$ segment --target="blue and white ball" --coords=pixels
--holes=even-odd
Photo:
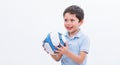
[[[65,45],[66,40],[64,36],[64,35],[58,32],[50,32],[44,40],[43,42],[43,46],[47,52],[51,54],[55,54],[55,51],[58,49],[54,46],[61,47],[59,44],[61,43],[64,47]]]

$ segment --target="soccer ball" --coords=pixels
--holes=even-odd
[[[59,32],[50,32],[47,36],[43,41],[43,46],[46,51],[50,54],[55,54],[55,51],[58,49],[54,46],[61,47],[60,42],[64,47],[65,45],[66,40],[64,36],[64,35]]]

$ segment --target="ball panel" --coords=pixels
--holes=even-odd
[[[65,44],[66,41],[65,36],[63,35],[61,35],[62,39]]]
[[[49,43],[45,42],[47,43],[44,43],[44,47],[47,52],[51,54],[54,54],[54,52],[50,46]]]
[[[53,32],[51,33],[50,34],[50,38],[54,46],[58,46],[60,41],[59,38],[59,34],[57,32]]]
[[[49,44],[53,51],[56,51],[57,50],[53,44],[52,40],[50,39],[53,39],[49,36],[52,36],[50,34],[52,33],[49,33],[43,42],[44,44],[43,45],[47,43]],[[46,47],[46,49],[47,49],[47,48]]]
[[[66,42],[65,36],[58,32],[52,32],[50,33],[49,33],[43,42],[43,45],[47,52],[51,54],[55,54],[55,52],[57,49],[55,46],[61,47],[62,46],[58,44],[60,43],[64,46],[65,46],[65,42]]]

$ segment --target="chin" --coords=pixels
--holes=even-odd
[[[72,30],[68,30],[69,34],[70,33],[74,32]]]

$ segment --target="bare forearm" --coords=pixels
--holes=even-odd
[[[87,54],[83,52],[82,51],[80,55],[76,55],[68,51],[66,54],[66,55],[72,59],[74,61],[81,64],[83,62],[86,55]]]

